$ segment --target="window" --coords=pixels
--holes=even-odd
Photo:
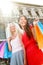
[[[37,16],[40,16],[37,10],[36,12]]]
[[[5,25],[0,23],[0,39],[6,39],[5,29]]]
[[[29,15],[32,17],[31,11],[28,11]]]

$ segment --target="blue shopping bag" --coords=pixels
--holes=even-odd
[[[43,24],[39,21],[37,24],[42,34],[43,34]]]
[[[6,42],[4,50],[4,58],[10,58],[12,55],[12,53],[13,52],[9,51],[8,47],[8,43]]]

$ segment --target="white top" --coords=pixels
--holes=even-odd
[[[19,51],[23,49],[21,44],[18,34],[15,39],[11,40],[12,52],[13,53]]]

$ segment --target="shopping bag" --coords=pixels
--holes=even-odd
[[[37,24],[42,34],[43,34],[43,25],[40,21],[38,22],[37,23]]]
[[[2,41],[0,44],[0,58],[3,58],[4,53],[5,41]]]
[[[8,43],[6,42],[4,50],[4,58],[10,58],[12,55],[12,53],[13,52],[9,51],[8,47]]]
[[[35,25],[34,27],[36,38],[36,39],[38,43],[39,48],[42,49],[43,49],[43,36],[38,26],[39,25]]]

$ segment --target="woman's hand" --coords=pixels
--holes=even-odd
[[[33,22],[38,22],[39,20],[39,18],[35,18]]]
[[[11,37],[10,37],[6,40],[8,41],[8,46],[10,52],[12,49],[10,42],[11,42]]]

